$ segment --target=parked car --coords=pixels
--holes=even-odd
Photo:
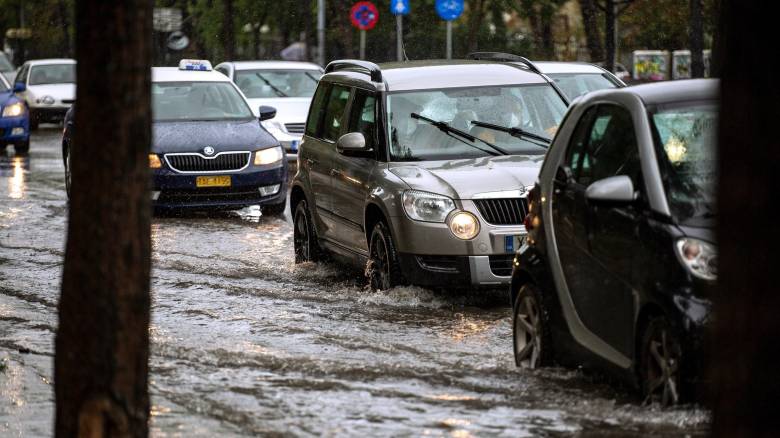
[[[272,120],[264,121],[263,126],[280,141],[286,151],[288,160],[292,166],[296,164],[298,150],[302,137],[310,103],[320,77],[323,71],[319,65],[306,62],[280,61],[243,61],[239,62],[225,62],[216,66],[215,70],[223,73],[238,85],[254,109],[264,105],[275,107],[278,115]]]
[[[24,101],[17,97],[16,93],[24,90],[23,84],[13,88],[4,77],[0,74],[0,152],[4,152],[7,145],[10,144],[14,145],[16,154],[29,152],[30,137],[29,128],[29,111]]]
[[[27,104],[30,111],[30,129],[35,130],[41,122],[58,123],[62,120],[75,99],[76,69],[76,61],[71,59],[43,59],[25,62],[20,68],[15,80],[16,84],[22,83],[25,89],[18,94]]]
[[[364,61],[346,60],[330,62],[318,85],[309,114],[299,156],[300,168],[293,181],[290,200],[294,219],[295,262],[318,261],[327,253],[365,267],[372,289],[386,289],[405,283],[434,287],[460,288],[508,285],[510,280],[512,256],[525,233],[522,221],[526,205],[526,189],[535,179],[551,137],[566,111],[566,103],[546,78],[524,66],[486,61],[426,61],[379,65]]]
[[[672,404],[693,395],[703,367],[705,334],[711,321],[711,300],[717,276],[717,243],[714,238],[715,212],[717,97],[718,83],[714,80],[695,80],[653,84],[594,92],[573,103],[544,161],[537,184],[529,195],[529,213],[524,220],[530,233],[515,259],[510,298],[514,310],[513,339],[516,364],[533,368],[555,362],[593,367],[638,386],[646,398]]]
[[[223,75],[213,71],[209,62],[201,60],[181,60],[179,67],[156,67],[152,69],[153,141],[149,160],[152,171],[152,198],[154,207],[157,212],[187,209],[235,209],[252,205],[260,205],[264,214],[278,215],[283,213],[286,207],[288,167],[280,144],[261,125],[250,109],[249,104],[235,85]],[[79,149],[73,142],[73,112],[67,118],[63,141],[63,157],[66,167],[66,186],[70,191],[79,189],[70,183],[70,161],[78,159]],[[258,112],[260,121],[272,119],[275,114],[275,108],[261,107]]]

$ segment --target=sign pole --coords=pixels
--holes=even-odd
[[[318,61],[321,66],[325,66],[325,0],[318,0],[317,32],[318,38]]]
[[[403,17],[400,13],[396,17],[396,23],[397,45],[397,61],[400,62],[404,61],[403,54]]]
[[[448,20],[446,23],[446,59],[452,59],[452,21]]]
[[[361,60],[365,59],[365,55],[366,37],[366,31],[364,30],[360,30],[360,58]]]

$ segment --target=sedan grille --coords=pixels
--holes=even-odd
[[[305,129],[305,123],[288,123],[284,125],[288,133],[299,134],[303,134]]]
[[[527,213],[528,203],[526,198],[506,198],[504,199],[475,199],[474,202],[486,222],[495,225],[521,225]]]
[[[194,153],[174,154],[166,154],[165,159],[172,170],[179,172],[215,172],[238,171],[248,166],[251,153],[247,151],[242,152],[230,152],[220,153],[212,157],[207,158],[199,154]]]

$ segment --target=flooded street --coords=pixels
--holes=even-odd
[[[152,337],[151,383],[153,436],[454,436],[688,436],[707,435],[710,414],[698,407],[642,407],[636,397],[578,371],[556,368],[532,372],[515,368],[511,349],[511,317],[504,291],[463,296],[410,287],[379,293],[368,291],[360,274],[336,265],[294,265],[289,211],[284,218],[261,217],[258,210],[248,209],[235,213],[153,219]],[[57,304],[64,253],[67,213],[59,130],[52,127],[36,132],[29,157],[14,157],[12,148],[0,158],[0,436],[50,436],[53,430],[53,359]]]

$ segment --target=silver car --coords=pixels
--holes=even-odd
[[[364,266],[372,289],[385,289],[404,284],[449,288],[492,287],[510,283],[513,255],[525,237],[526,191],[537,177],[544,154],[568,106],[561,92],[544,76],[523,65],[489,61],[409,62],[379,66],[365,61],[334,61],[327,67],[315,93],[299,154],[299,169],[293,181],[291,195],[296,263],[313,262],[330,256]]]

